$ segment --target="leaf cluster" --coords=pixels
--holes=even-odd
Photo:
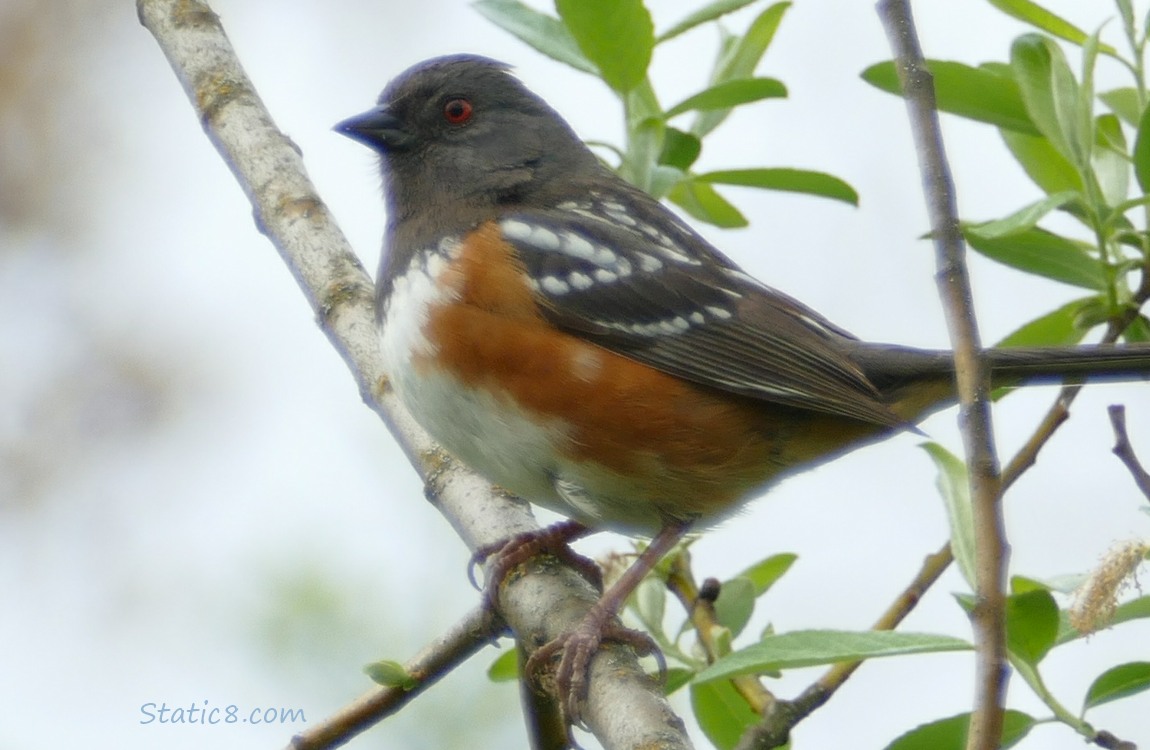
[[[756,4],[760,0],[713,0],[659,33],[643,0],[556,0],[557,17],[538,11],[517,0],[477,0],[473,6],[486,18],[549,57],[602,80],[621,101],[626,129],[625,145],[598,144],[617,156],[616,169],[624,178],[658,198],[666,198],[700,221],[727,228],[747,226],[747,218],[714,186],[731,185],[804,193],[857,204],[857,192],[843,180],[823,172],[787,167],[756,167],[700,172],[693,170],[707,138],[736,108],[788,95],[785,84],[774,78],[756,76],[756,71],[791,3],[779,1],[757,12],[742,33],[731,32],[721,22],[732,14]],[[707,87],[669,106],[663,106],[648,76],[654,48],[705,25],[719,28],[719,40]]]
[[[1029,0],[989,0],[996,8],[1038,29],[1014,39],[1008,59],[972,66],[956,61],[928,60],[940,110],[995,127],[1012,157],[1041,192],[1041,197],[1000,218],[963,224],[964,237],[974,250],[1005,265],[1089,291],[1013,331],[1000,345],[1066,345],[1081,342],[1094,327],[1120,321],[1121,337],[1130,342],[1150,342],[1150,320],[1139,310],[1150,295],[1150,235],[1146,232],[1150,211],[1150,111],[1143,60],[1147,41],[1146,24],[1137,25],[1130,0],[1117,0],[1129,55],[1101,41],[1101,30],[1090,34]],[[901,93],[895,62],[883,62],[864,70],[862,78],[883,91]],[[1103,59],[1115,62],[1130,77],[1129,85],[1098,92],[1095,86],[1096,68]],[[1059,232],[1039,224],[1054,212],[1071,218],[1077,230]],[[1074,47],[1082,60],[1075,70],[1059,41]]]

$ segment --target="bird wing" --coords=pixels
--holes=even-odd
[[[905,424],[883,401],[881,394],[844,350],[851,336],[799,302],[750,277],[667,210],[645,195],[626,190],[609,194],[592,193],[584,200],[564,202],[554,208],[510,210],[499,219],[503,235],[515,248],[531,279],[544,316],[559,328],[633,360],[696,383],[753,399],[891,426]]]

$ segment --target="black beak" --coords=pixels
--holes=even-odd
[[[334,126],[334,130],[369,147],[382,152],[404,148],[412,141],[412,135],[403,128],[402,122],[388,111],[387,105],[380,105],[371,110],[344,120]]]

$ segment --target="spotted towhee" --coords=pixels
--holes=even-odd
[[[575,519],[552,530],[547,545],[602,528],[653,536],[652,544],[571,637],[540,650],[545,657],[562,650],[558,677],[570,714],[577,714],[586,665],[618,607],[651,566],[689,529],[710,526],[781,478],[903,429],[955,399],[951,353],[862,342],[799,302],[753,279],[667,209],[605,167],[552,108],[524,87],[501,62],[464,54],[429,60],[400,75],[384,91],[376,108],[338,124],[338,131],[375,149],[381,157],[389,220],[376,300],[389,382],[419,422],[450,452],[508,491]],[[1150,347],[985,351],[996,384],[1062,379],[1068,376],[1144,374],[1150,370]]]

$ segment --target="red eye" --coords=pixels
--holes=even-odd
[[[467,122],[471,117],[473,113],[473,106],[469,100],[465,98],[455,98],[447,101],[444,106],[444,117],[449,123],[458,125]]]

